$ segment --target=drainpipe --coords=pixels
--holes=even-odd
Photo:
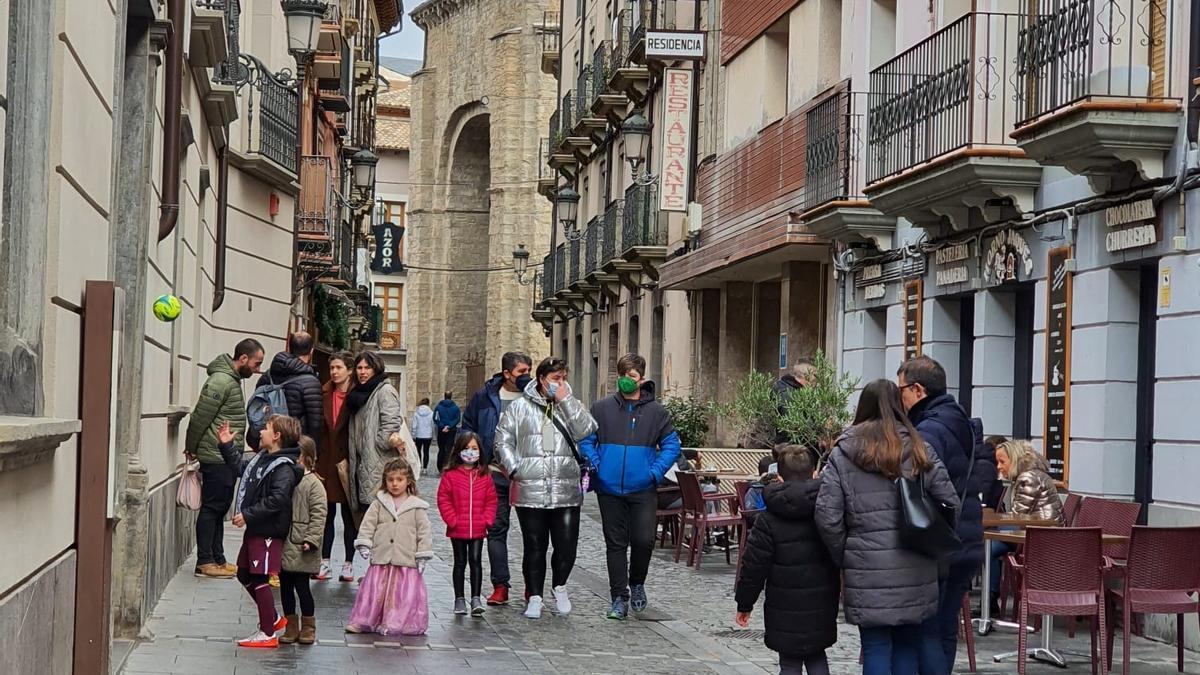
[[[179,204],[179,178],[181,101],[183,42],[185,15],[184,0],[168,0],[168,18],[172,25],[166,47],[164,136],[162,162],[160,216],[157,241],[161,242],[172,233],[178,220]]]
[[[1190,16],[1190,42],[1189,67],[1187,73],[1188,79],[1200,77],[1200,0],[1192,0]],[[1198,87],[1189,84],[1188,88],[1191,93],[1187,110],[1187,138],[1192,143],[1196,143],[1198,139],[1198,127],[1200,127],[1200,104],[1197,100]]]
[[[229,146],[227,141],[219,150],[218,173],[216,231],[216,244],[214,272],[214,289],[212,311],[214,312],[222,306],[225,297],[226,283],[227,222],[228,200],[228,169],[229,165],[228,156]]]

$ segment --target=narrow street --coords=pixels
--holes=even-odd
[[[709,553],[700,571],[673,562],[673,549],[657,549],[648,584],[652,607],[641,619],[618,623],[603,618],[608,606],[603,540],[596,501],[589,497],[584,506],[577,565],[570,581],[574,611],[566,618],[549,611],[536,623],[522,617],[519,536],[515,517],[509,543],[516,601],[507,607],[491,608],[482,619],[452,615],[450,547],[436,509],[430,511],[437,555],[425,573],[430,599],[430,630],[425,637],[386,637],[343,633],[357,585],[334,581],[313,583],[318,619],[318,644],[310,647],[292,645],[261,651],[237,648],[233,641],[253,632],[256,619],[250,602],[237,582],[194,578],[191,559],[182,566],[154,611],[146,629],[147,639],[135,646],[120,671],[127,675],[157,674],[238,675],[293,672],[336,675],[414,673],[453,673],[486,669],[496,673],[701,673],[745,674],[777,672],[777,657],[761,643],[762,611],[755,611],[750,631],[738,630],[733,623],[733,571],[720,552]],[[1134,674],[1175,673],[1173,647],[1136,638]],[[977,642],[979,673],[1013,673],[1016,662],[992,663],[991,654],[1016,649],[1013,633],[997,632]],[[829,653],[833,674],[859,673],[857,630],[842,624],[839,642]],[[1081,653],[1087,652],[1087,624],[1082,624],[1078,636],[1070,641],[1060,629],[1055,645]],[[226,549],[232,556],[240,542],[240,530],[227,528]],[[421,479],[423,499],[435,496],[437,477]],[[965,650],[960,644],[957,672],[969,673]],[[1056,668],[1031,662],[1029,672],[1063,672]],[[1187,672],[1200,673],[1200,662],[1190,653]],[[1085,672],[1088,667],[1077,657],[1068,672]],[[338,547],[334,548],[335,572],[340,566]],[[1120,669],[1119,637],[1114,666]],[[490,591],[485,562],[485,594]]]

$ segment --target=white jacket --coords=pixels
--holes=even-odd
[[[432,409],[426,405],[420,405],[414,412],[411,422],[411,430],[414,438],[425,439],[432,439],[435,435],[435,428]]]

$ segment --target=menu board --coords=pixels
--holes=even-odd
[[[923,295],[923,280],[918,278],[904,283],[904,353],[906,361],[921,355],[922,349]]]
[[[1051,250],[1048,255],[1045,394],[1045,418],[1044,451],[1051,477],[1065,485],[1068,477],[1069,446],[1071,329],[1072,274],[1069,270],[1070,248],[1064,247]]]

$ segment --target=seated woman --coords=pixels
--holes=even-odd
[[[1008,511],[1015,515],[1056,521],[1059,525],[1063,524],[1062,504],[1054,480],[1048,473],[1048,466],[1043,458],[1028,441],[1012,440],[1001,444],[996,449],[996,455],[999,477],[1009,484],[1002,500],[1008,505]],[[992,599],[996,601],[1000,584],[1003,557],[1014,550],[1016,546],[991,540],[989,551],[992,558],[991,579]]]

